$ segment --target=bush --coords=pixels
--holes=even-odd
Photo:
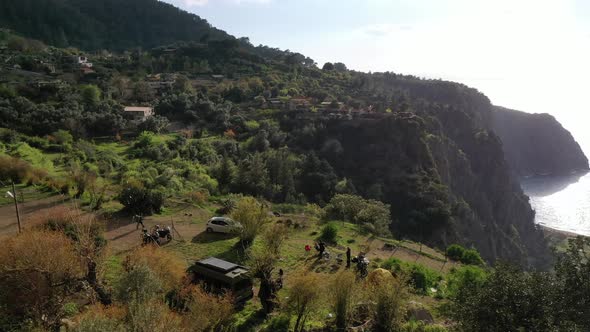
[[[4,181],[8,181],[10,180],[16,183],[22,182],[30,177],[33,169],[29,163],[17,158],[10,157],[6,156],[0,156],[0,180]]]
[[[211,331],[222,331],[230,325],[231,319],[234,309],[232,296],[227,294],[219,296],[205,292],[200,286],[191,286],[187,291],[187,303],[186,308],[188,311],[183,316],[184,326],[190,331],[198,332]]]
[[[446,253],[447,257],[455,261],[460,261],[462,258],[465,251],[465,248],[457,244],[452,244],[447,248]]]
[[[404,281],[399,278],[393,278],[391,282],[380,283],[374,286],[371,293],[371,298],[374,302],[373,317],[375,331],[391,332],[399,331],[400,327],[405,316],[407,303],[410,295]]]
[[[356,274],[348,270],[337,273],[329,286],[330,303],[335,314],[336,325],[338,329],[344,329],[348,327],[348,324],[351,318],[352,309],[355,299],[358,294],[358,285],[356,282]]]
[[[431,288],[437,288],[439,283],[442,279],[442,277],[439,273],[420,264],[403,262],[395,258],[390,258],[382,263],[380,267],[391,271],[396,275],[404,275],[408,277],[408,281],[419,294],[428,294]]]
[[[29,230],[19,235],[3,241],[3,248],[0,252],[0,303],[0,320],[22,322],[29,320],[46,328],[55,326],[64,315],[64,309],[62,303],[72,295],[79,279],[83,277],[84,273],[81,266],[79,257],[71,240],[64,235],[56,232]],[[0,330],[4,330],[4,326],[0,326]]]
[[[473,249],[468,249],[470,250],[465,250],[461,258],[461,262],[464,264],[482,266],[480,265],[484,265],[484,262],[477,250]]]
[[[336,226],[332,223],[328,223],[322,228],[320,236],[320,239],[327,242],[332,243],[336,243],[337,241],[337,236],[338,230]]]
[[[73,302],[69,302],[65,304],[64,303],[63,309],[64,315],[67,317],[71,317],[79,313],[79,310],[77,304]]]
[[[278,315],[280,316],[275,316],[271,318],[265,330],[263,331],[270,332],[289,332],[290,322],[290,317],[287,315]]]
[[[290,312],[294,314],[296,319],[294,329],[295,332],[304,331],[305,324],[310,314],[317,310],[322,294],[321,278],[315,273],[307,273],[298,275],[291,279],[291,287],[288,292],[288,297],[287,304]]]
[[[452,298],[458,295],[459,290],[475,289],[481,286],[485,281],[487,276],[486,272],[482,269],[478,267],[474,266],[463,266],[451,269],[451,271],[447,274],[446,278],[447,282],[447,295]]]
[[[134,301],[143,303],[155,298],[163,293],[163,286],[161,281],[153,271],[146,266],[142,265],[135,267],[122,276],[117,285],[116,294],[117,299],[124,303],[129,303],[133,300]]]
[[[186,274],[186,265],[185,261],[181,259],[171,252],[162,250],[153,246],[138,247],[128,255],[125,262],[125,266],[127,270],[132,270],[138,267],[145,266],[149,268],[157,277],[161,283],[162,287],[165,291],[170,291],[178,286],[182,281]]]

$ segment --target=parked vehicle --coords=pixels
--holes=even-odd
[[[189,269],[193,277],[193,283],[202,282],[206,290],[213,293],[220,294],[230,291],[233,295],[235,304],[242,304],[253,297],[253,282],[248,268],[243,266],[239,265],[213,257],[198,261],[192,266]]]
[[[242,229],[242,225],[238,222],[226,217],[212,217],[207,223],[206,230],[207,232],[230,233],[237,233]]]

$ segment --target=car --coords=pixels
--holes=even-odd
[[[211,257],[195,262],[189,269],[192,275],[192,281],[195,283],[201,283],[207,291],[217,294],[223,294],[227,292],[231,292],[235,305],[242,305],[247,301],[253,297],[253,280],[249,268],[213,257]]]
[[[210,233],[214,232],[223,233],[235,233],[239,232],[242,228],[241,224],[227,217],[212,217],[207,223],[206,227],[206,231]]]

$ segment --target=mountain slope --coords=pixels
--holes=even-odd
[[[51,45],[62,47],[73,46],[88,50],[104,49],[123,50],[137,47],[150,48],[168,44],[178,41],[199,41],[205,39],[224,39],[233,38],[224,32],[214,28],[206,21],[196,15],[188,13],[168,4],[154,0],[44,0],[21,0],[17,1],[0,1],[0,27],[12,29],[27,37],[38,39]]]
[[[570,133],[552,116],[548,114],[531,114],[500,107],[493,107],[493,129],[501,138],[507,161],[515,172],[521,176],[544,174],[562,175],[577,171],[587,171],[589,167],[588,160],[578,144]]]
[[[209,134],[233,137],[213,151],[211,158],[200,160],[214,171],[218,165],[213,161],[228,158],[227,169],[237,168],[237,184],[212,173],[228,190],[262,197],[280,203],[298,200],[325,204],[337,191],[337,182],[345,180],[348,189],[368,198],[379,200],[391,205],[392,231],[395,236],[427,242],[442,248],[451,243],[459,243],[478,248],[489,262],[500,258],[526,265],[545,266],[549,253],[542,235],[534,223],[534,213],[505,160],[500,139],[493,132],[493,110],[489,99],[477,90],[458,83],[424,79],[392,73],[359,73],[337,66],[320,69],[302,55],[266,48],[264,54],[234,41],[178,44],[173,53],[158,49],[138,53],[91,57],[96,73],[71,82],[72,90],[44,91],[21,89],[32,102],[24,98],[8,98],[0,103],[0,125],[39,135],[50,134],[57,129],[66,129],[78,136],[109,135],[125,129],[125,121],[119,121],[121,104],[144,103],[154,105],[157,114],[193,127],[205,128]],[[87,27],[96,26],[96,42],[127,45],[134,28],[120,36],[111,34],[120,14],[112,17],[96,14]],[[162,94],[143,94],[153,79],[137,73],[156,74],[183,74],[184,84],[175,84]],[[94,84],[113,96],[105,103],[96,105],[81,98],[71,98],[80,84]],[[87,15],[85,6],[104,6],[114,0],[93,3],[83,0],[72,15]],[[132,27],[148,20],[147,11],[127,25]],[[219,81],[204,77],[206,73],[220,73],[224,75]],[[291,109],[289,105],[292,100],[302,101],[301,108]],[[293,160],[271,156],[279,152],[291,155]],[[13,65],[25,66],[18,57],[12,57]],[[132,0],[132,4],[157,2],[150,0]],[[49,20],[50,15],[40,15],[38,21]],[[58,2],[68,7],[72,0]],[[113,133],[103,133],[104,128],[110,128]],[[102,119],[103,114],[113,115],[108,119]],[[67,29],[57,24],[53,29]],[[65,67],[56,69],[65,72],[70,70]],[[152,21],[165,20],[164,15]],[[30,129],[34,126],[48,132]]]

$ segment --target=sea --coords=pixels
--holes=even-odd
[[[523,190],[530,198],[531,205],[536,213],[535,222],[544,226],[555,229],[583,235],[590,236],[590,173],[578,173],[565,176],[552,176],[534,177],[521,180],[521,186]],[[585,152],[586,156],[590,157],[590,141],[585,132],[578,132],[572,131],[574,138],[578,141]]]

